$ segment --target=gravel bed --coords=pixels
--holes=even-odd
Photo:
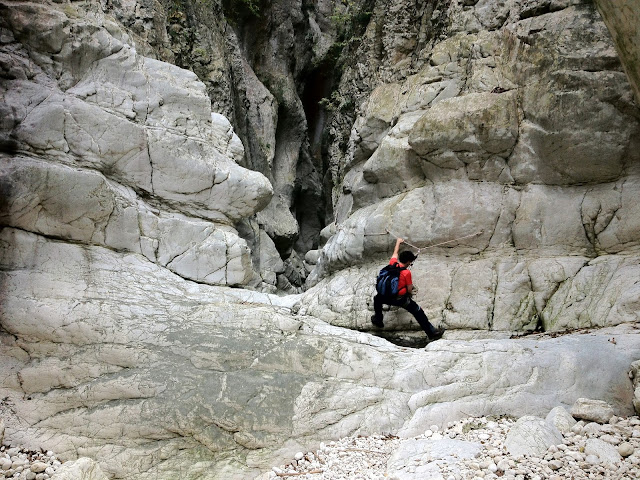
[[[10,479],[31,480],[48,480],[62,464],[57,458],[54,453],[50,451],[44,452],[29,451],[17,447],[3,446],[0,449],[0,480]]]
[[[289,477],[304,480],[338,480],[343,479],[360,480],[419,479],[441,478],[445,480],[565,480],[600,479],[633,480],[640,478],[640,419],[636,417],[623,418],[613,417],[607,424],[579,421],[564,436],[563,443],[551,446],[543,456],[525,455],[510,455],[505,446],[505,438],[516,420],[505,417],[470,418],[449,424],[442,432],[435,426],[412,440],[429,439],[433,440],[454,439],[481,444],[480,452],[475,458],[434,462],[440,475],[430,476],[420,475],[422,463],[415,460],[408,461],[402,473],[388,471],[388,461],[405,440],[392,435],[361,437],[350,437],[320,445],[317,451],[304,453],[300,451],[290,463],[276,467],[260,476],[260,480],[276,479]],[[598,439],[615,448],[620,455],[620,461],[613,463],[601,460],[597,454],[589,451],[589,441]]]

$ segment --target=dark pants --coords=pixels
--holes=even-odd
[[[423,329],[429,338],[431,338],[435,335],[436,331],[435,327],[430,323],[423,309],[408,295],[395,298],[384,297],[378,294],[374,296],[374,309],[376,320],[381,323],[383,319],[383,314],[382,310],[383,304],[398,306],[410,312]]]

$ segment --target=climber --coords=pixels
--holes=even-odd
[[[444,329],[436,329],[429,321],[424,311],[411,297],[415,289],[412,282],[412,276],[409,268],[417,257],[413,252],[406,250],[399,253],[400,245],[405,241],[401,238],[397,238],[396,244],[389,265],[397,265],[401,268],[398,281],[398,290],[397,295],[391,296],[387,296],[377,293],[374,298],[374,310],[375,314],[370,318],[373,325],[380,328],[384,327],[382,308],[383,304],[398,306],[410,312],[426,333],[430,341],[440,339],[444,333]]]

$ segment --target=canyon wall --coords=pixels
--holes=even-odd
[[[350,113],[336,114],[331,124],[338,133],[330,149],[335,167],[335,223],[325,229],[326,245],[315,255],[320,258],[307,283],[316,285],[305,298],[306,311],[339,325],[368,329],[375,274],[388,261],[396,236],[403,237],[419,256],[413,267],[414,282],[419,288],[417,299],[433,322],[448,328],[512,331],[563,330],[638,321],[639,310],[638,209],[640,162],[638,108],[609,32],[593,4],[580,2],[479,2],[452,2],[425,12],[406,3],[391,17],[376,9],[350,69],[346,69],[336,98],[357,98],[356,79],[367,78],[372,92],[355,109],[353,127],[343,121]],[[405,312],[387,314],[391,329],[419,328]],[[418,16],[423,22],[409,22]]]
[[[251,478],[295,453],[346,435],[392,432],[408,436],[468,415],[546,415],[551,408],[586,397],[608,401],[619,415],[632,415],[634,392],[627,370],[640,357],[639,314],[638,109],[613,41],[593,4],[574,1],[351,2],[79,1],[0,1],[0,411],[8,444],[55,451],[61,460],[91,456],[111,478],[237,480]],[[418,299],[434,322],[449,327],[445,338],[420,349],[401,348],[368,332],[374,274],[387,260],[396,234],[421,251],[413,271]],[[402,312],[386,313],[386,332],[414,331],[418,326]],[[574,335],[541,334],[510,339],[512,333],[579,329]]]

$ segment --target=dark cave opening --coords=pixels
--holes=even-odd
[[[326,111],[321,101],[330,97],[333,84],[333,67],[327,62],[325,62],[311,71],[306,75],[304,86],[301,98],[307,122],[309,140],[311,153],[314,157],[321,155],[322,141],[322,134],[326,120]]]
[[[301,152],[294,194],[294,211],[300,230],[299,237],[295,246],[298,251],[302,252],[319,247],[320,232],[326,223],[327,206],[326,173],[328,163],[325,159],[326,154],[323,143],[323,135],[327,119],[327,112],[322,101],[330,97],[334,80],[334,69],[330,62],[323,62],[306,74],[304,78],[304,87],[301,94],[301,99],[307,123],[307,132],[309,144],[308,153]]]

